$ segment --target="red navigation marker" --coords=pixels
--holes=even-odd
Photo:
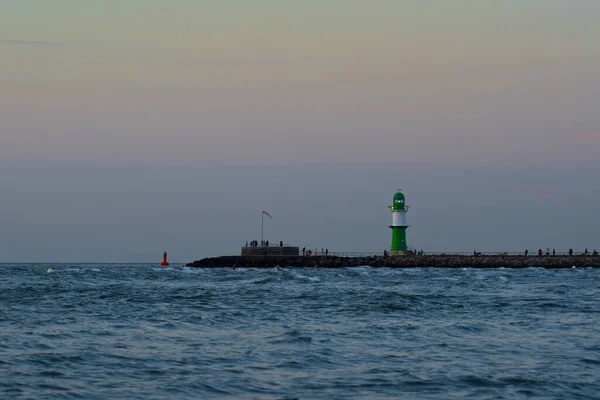
[[[170,265],[168,261],[167,260],[167,254],[166,250],[163,254],[163,261],[159,264],[162,266],[168,266]]]

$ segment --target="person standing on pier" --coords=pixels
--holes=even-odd
[[[525,251],[525,255],[527,258],[528,254],[528,249],[526,249]]]
[[[568,253],[570,257],[571,256],[573,255],[573,250],[574,249],[570,248]]]

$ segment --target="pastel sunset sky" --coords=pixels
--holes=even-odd
[[[550,247],[561,251],[600,248],[598,198],[600,131],[600,1],[594,0],[411,1],[405,0],[223,0],[102,0],[8,0],[0,4],[0,247],[5,261],[155,261],[166,248],[176,261],[186,262],[208,255],[236,254],[243,242],[260,237],[260,211],[266,208],[273,216],[265,228],[268,239],[336,251],[382,251],[389,246],[391,216],[387,208],[396,189],[402,188],[410,205],[408,243],[426,251],[519,251]]]

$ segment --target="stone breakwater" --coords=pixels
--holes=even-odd
[[[240,267],[263,268],[281,267],[334,268],[363,266],[397,268],[421,268],[426,267],[449,268],[525,268],[532,267],[555,268],[590,267],[600,267],[600,257],[584,256],[553,256],[549,257],[496,255],[492,256],[430,255],[423,256],[383,257],[346,257],[324,256],[225,256],[201,259],[186,265],[190,267],[207,268],[225,268]]]

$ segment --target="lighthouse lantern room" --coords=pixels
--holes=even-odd
[[[392,213],[392,225],[388,226],[392,229],[392,242],[390,252],[393,255],[405,255],[407,250],[406,233],[408,226],[406,222],[406,214],[409,208],[406,203],[404,194],[400,190],[393,196],[393,204],[389,208]]]

